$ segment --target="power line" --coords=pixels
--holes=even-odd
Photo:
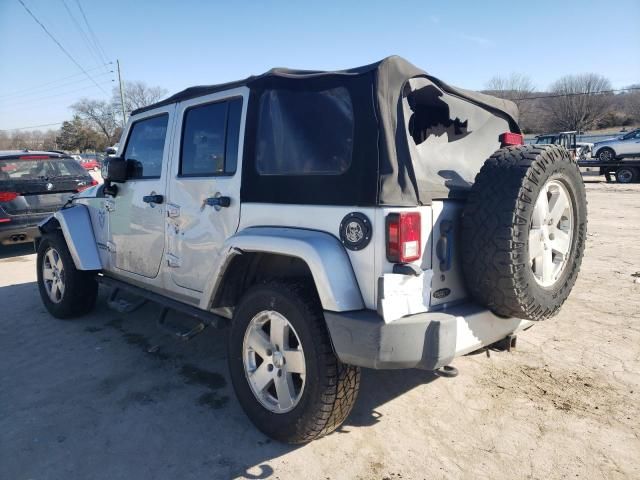
[[[65,0],[60,0],[76,28],[79,30],[86,46],[91,55],[98,64],[105,63],[100,58],[99,51],[96,56],[96,48],[91,43],[87,35],[76,18],[67,4]]]
[[[86,76],[92,80],[95,85],[99,88],[107,95],[107,93],[93,78],[75,59],[49,31],[44,25],[31,11],[25,4],[23,0],[18,0],[18,1],[28,13],[40,26],[45,32],[56,44],[65,54]]]
[[[545,95],[530,97],[524,97],[516,100],[529,100],[544,99],[555,98],[568,97],[588,95],[596,95],[612,93],[627,91],[631,91],[640,90],[640,87],[628,87],[618,89],[606,90],[594,92],[581,92],[561,94],[555,94]]]
[[[93,39],[98,51],[102,55],[104,63],[108,63],[108,58],[105,51],[99,41],[93,30],[90,25],[86,15],[82,6],[79,0],[75,0],[75,4],[76,3],[80,11],[88,30],[90,35]]]
[[[16,130],[21,130],[35,128],[52,126],[56,125],[60,125],[65,122],[55,122],[57,123],[44,124],[32,126],[15,128],[13,129],[0,129],[0,131],[4,132],[8,132]]]
[[[84,75],[82,72],[78,72],[78,73],[47,82],[34,86],[24,89],[16,91],[11,93],[5,94],[0,95],[0,98],[5,97],[11,97],[15,96],[20,95],[24,92],[30,92],[33,90],[38,90],[44,87],[57,83],[61,82],[68,79],[73,78]],[[103,68],[103,64],[99,66],[87,69],[88,72],[90,72]],[[107,65],[112,65],[113,62],[111,62]],[[109,73],[113,73],[112,69]],[[104,75],[103,73],[98,75]]]
[[[81,78],[64,84],[53,86],[35,91],[26,92],[19,94],[7,95],[0,97],[0,104],[7,101],[11,101],[16,98],[24,97],[28,97],[34,95],[39,95],[48,92],[53,91],[73,85],[81,84],[89,80],[85,78]],[[110,76],[113,72],[112,71],[108,72],[102,73],[95,75],[95,78],[99,79],[108,75]],[[112,78],[111,81],[115,81]]]
[[[81,88],[76,88],[72,90],[64,92],[60,92],[52,95],[48,95],[43,97],[34,98],[30,99],[22,100],[16,103],[2,104],[0,102],[0,108],[18,108],[22,105],[29,104],[34,102],[38,102],[45,99],[60,97],[66,95],[74,94],[79,91],[82,91],[95,88],[93,85],[91,85]],[[110,84],[114,81],[112,79],[111,81],[103,82],[97,86]]]
[[[42,127],[46,127],[50,126],[61,125],[70,120],[65,120],[65,121],[53,123],[37,125],[30,126],[20,127],[9,129],[0,129],[0,132],[7,132],[19,130],[24,130]],[[116,116],[112,114],[107,114],[109,115],[104,115],[96,117],[94,118],[98,119],[103,119]],[[79,117],[85,120],[92,120],[92,117]],[[129,113],[131,112],[126,112]]]

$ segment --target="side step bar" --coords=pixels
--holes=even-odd
[[[171,331],[180,338],[187,339],[202,331],[206,327],[211,326],[215,328],[220,328],[226,326],[230,320],[223,317],[188,304],[172,299],[166,297],[150,291],[104,275],[97,275],[98,282],[111,287],[115,290],[124,290],[165,307],[157,324],[166,329],[165,320],[169,309],[177,311],[192,317],[198,319],[201,323],[193,329],[187,332]],[[112,301],[115,300],[112,295]]]

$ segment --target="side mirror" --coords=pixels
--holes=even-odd
[[[126,182],[127,178],[127,163],[122,157],[111,157],[104,160],[101,171],[104,181],[109,183],[113,182],[122,183]]]

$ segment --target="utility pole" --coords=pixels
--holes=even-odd
[[[123,120],[123,129],[126,123],[126,116],[124,98],[123,84],[121,74],[119,60],[117,60],[117,66],[119,85],[121,104]]]

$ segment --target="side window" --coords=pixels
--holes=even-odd
[[[354,134],[354,115],[350,94],[344,86],[315,92],[278,89],[265,91],[260,98],[257,129],[256,158],[256,169],[260,175],[341,175],[351,166]]]
[[[633,131],[623,136],[623,140],[632,140],[630,139],[640,138],[640,130],[636,131]]]
[[[192,107],[185,112],[183,125],[179,176],[203,176],[232,175],[236,172],[242,105],[242,98],[236,98],[231,100]]]
[[[133,124],[129,136],[124,153],[124,159],[132,161],[133,167],[129,174],[129,178],[136,179],[155,178],[159,178],[161,175],[163,155],[168,119],[168,115],[164,114],[159,116],[138,121]]]

